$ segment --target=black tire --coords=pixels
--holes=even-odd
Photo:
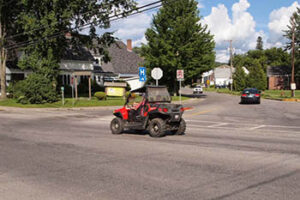
[[[164,120],[159,118],[155,118],[151,120],[148,127],[149,133],[151,137],[161,137],[165,135],[166,131],[166,124]]]
[[[186,130],[186,123],[184,119],[181,119],[180,124],[178,130],[174,131],[173,133],[176,135],[184,135]]]
[[[260,104],[260,100],[259,101],[258,99],[257,104]]]
[[[124,122],[121,118],[117,117],[115,118],[111,121],[110,127],[112,134],[121,134],[123,132],[124,126]]]

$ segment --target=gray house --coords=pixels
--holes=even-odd
[[[79,84],[82,79],[90,78],[95,80],[100,85],[104,85],[104,82],[119,80],[124,80],[128,78],[134,79],[138,79],[138,67],[143,64],[143,59],[136,54],[132,50],[131,40],[128,41],[126,46],[122,41],[118,41],[110,46],[107,50],[108,50],[111,61],[108,63],[101,62],[102,55],[98,54],[91,50],[84,47],[79,48],[75,51],[71,49],[67,49],[60,64],[60,71],[59,82],[63,85],[71,85],[72,76],[80,74],[82,75],[76,77]],[[22,80],[28,76],[32,72],[29,70],[25,71],[18,68],[17,65],[17,59],[12,60],[8,60],[6,72],[7,84],[15,80]],[[11,57],[20,58],[22,52],[18,52],[17,55]]]

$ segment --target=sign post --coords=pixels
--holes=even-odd
[[[72,88],[72,107],[74,107],[74,78],[72,74],[71,79],[71,83],[70,81]]]
[[[62,97],[62,104],[64,107],[64,87],[62,85],[61,89]]]
[[[158,86],[158,80],[162,78],[163,76],[163,70],[162,72],[161,68],[153,68],[153,70],[151,72],[151,77],[156,80],[156,86]]]
[[[179,82],[179,89],[180,101],[180,105],[182,103],[181,96],[181,81],[185,80],[184,79],[184,70],[177,70],[177,79]]]

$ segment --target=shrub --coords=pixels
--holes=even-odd
[[[54,102],[58,100],[58,98],[55,87],[53,86],[53,82],[52,82],[44,76],[40,74],[37,74],[33,73],[28,76],[27,79],[17,82],[13,87],[13,97],[16,98],[19,103],[27,104],[25,103],[37,104],[50,103]]]
[[[99,100],[105,100],[106,98],[106,93],[104,92],[97,92],[93,95]]]

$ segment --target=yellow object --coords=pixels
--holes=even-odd
[[[107,96],[117,96],[121,97],[124,96],[125,90],[125,88],[115,87],[108,87],[107,86],[106,91]]]

